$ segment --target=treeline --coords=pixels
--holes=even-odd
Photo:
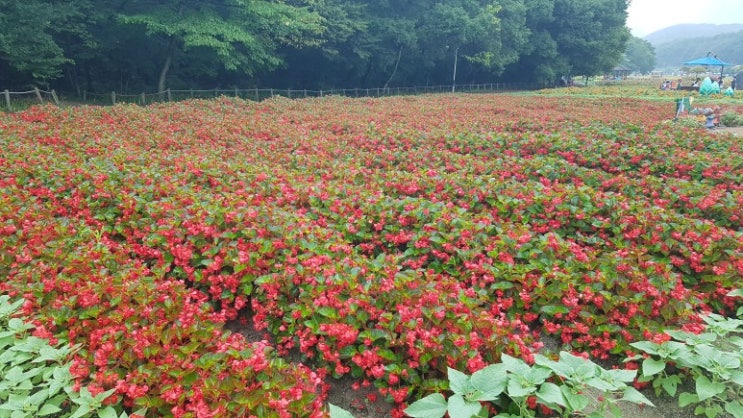
[[[706,56],[708,52],[712,52],[720,59],[731,64],[739,65],[743,63],[743,31],[721,34],[709,37],[702,37],[682,39],[661,44],[655,47],[656,51],[657,66],[660,68],[678,68],[683,62]]]
[[[65,91],[148,91],[175,88],[255,87],[302,88],[362,87],[451,84],[456,67],[458,82],[526,81],[551,84],[564,75],[591,75],[606,71],[621,62],[629,33],[625,27],[628,0],[195,0],[0,0],[0,87],[50,86]]]

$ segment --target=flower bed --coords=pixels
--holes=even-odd
[[[373,384],[399,407],[444,386],[447,366],[472,373],[506,354],[531,362],[549,335],[569,348],[602,359],[620,359],[635,353],[630,344],[671,327],[700,330],[699,311],[734,312],[740,300],[725,296],[743,277],[743,156],[741,139],[687,128],[672,130],[660,123],[668,113],[667,104],[637,100],[461,95],[374,99],[323,98],[295,101],[279,98],[257,103],[223,98],[166,105],[63,109],[39,107],[0,118],[0,258],[1,292],[27,299],[22,312],[34,320],[40,335],[82,344],[71,373],[94,391],[117,390],[107,402],[130,411],[146,406],[152,416],[321,415],[329,376],[353,375],[361,385]],[[224,330],[225,322],[247,317],[270,338],[254,344]],[[300,356],[302,364],[287,362],[290,354]]]

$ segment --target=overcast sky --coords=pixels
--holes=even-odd
[[[628,9],[629,14],[627,24],[635,36],[642,37],[658,30],[681,23],[712,23],[716,24],[737,23],[743,24],[743,0],[633,0]]]

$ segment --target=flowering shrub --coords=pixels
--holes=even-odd
[[[548,336],[570,351],[582,351],[595,358],[622,358],[633,350],[630,344],[672,326],[695,332],[703,328],[698,312],[732,313],[741,300],[728,294],[742,275],[743,166],[740,137],[711,135],[701,130],[665,128],[666,104],[652,101],[525,96],[449,95],[376,99],[323,98],[297,101],[275,98],[258,104],[225,98],[164,105],[66,108],[37,107],[0,117],[0,261],[0,292],[27,299],[23,309],[46,338],[62,338],[81,346],[71,370],[78,383],[99,392],[116,389],[108,401],[133,411],[146,406],[152,415],[205,416],[253,414],[257,416],[323,415],[328,378],[351,374],[361,386],[374,385],[402,411],[410,399],[445,388],[448,367],[471,374],[507,354],[531,364]],[[224,329],[227,321],[248,319],[267,338],[254,344]],[[287,363],[289,354],[302,363]]]

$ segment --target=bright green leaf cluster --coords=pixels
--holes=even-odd
[[[726,412],[735,417],[743,417],[743,366],[743,320],[728,318],[715,314],[709,314],[703,318],[707,325],[705,332],[697,334],[676,330],[665,331],[675,340],[658,343],[647,341],[632,343],[633,347],[651,355],[643,360],[641,381],[651,381],[658,395],[663,391],[672,396],[676,396],[678,387],[686,377],[694,380],[695,393],[683,392],[678,395],[680,407],[696,405],[694,414],[714,418]],[[667,363],[671,363],[675,366],[672,370],[666,368]],[[738,295],[732,291],[731,296]]]
[[[654,406],[647,398],[627,383],[634,381],[636,370],[606,370],[591,361],[562,351],[557,361],[541,355],[535,357],[536,362],[531,366],[522,360],[503,354],[501,363],[488,366],[476,372],[470,376],[449,367],[448,372],[450,390],[455,393],[447,400],[441,393],[434,393],[410,405],[404,412],[412,417],[424,418],[439,418],[448,413],[453,418],[488,417],[488,406],[482,402],[492,401],[495,407],[504,411],[496,417],[533,417],[537,413],[528,406],[528,399],[534,397],[537,403],[566,415],[579,413],[594,417],[604,417],[609,410],[615,417],[621,415],[617,405],[618,400]],[[603,400],[590,398],[589,388],[603,394]]]
[[[8,295],[0,295],[0,418],[15,418],[52,416],[67,418],[81,418],[95,415],[105,418],[124,418],[129,416],[124,412],[118,413],[114,406],[104,406],[103,401],[114,393],[115,389],[108,390],[94,395],[84,386],[79,393],[73,390],[74,381],[70,371],[69,355],[78,347],[64,344],[55,347],[47,340],[27,334],[34,326],[13,315],[23,303],[23,299],[11,302]]]

